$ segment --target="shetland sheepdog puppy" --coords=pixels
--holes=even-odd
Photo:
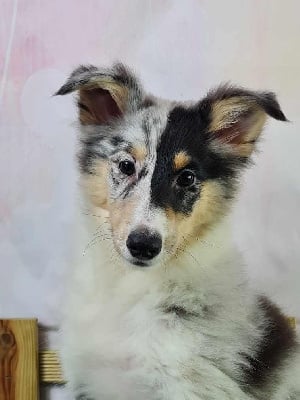
[[[56,94],[61,95],[77,91],[80,138],[78,157],[81,200],[78,222],[79,230],[78,255],[70,268],[66,298],[61,351],[64,372],[73,399],[101,400],[300,400],[300,359],[297,339],[285,316],[267,297],[250,289],[242,268],[243,262],[231,241],[228,215],[237,192],[240,174],[248,165],[267,117],[286,121],[274,94],[270,92],[258,92],[223,84],[196,102],[181,102],[164,100],[145,93],[138,79],[123,64],[116,64],[111,69],[99,68],[91,65],[78,67]]]

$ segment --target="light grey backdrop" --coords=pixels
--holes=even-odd
[[[163,1],[137,0],[110,1],[94,0],[79,1],[0,0],[0,180],[0,315],[8,317],[25,317],[37,316],[42,322],[54,324],[59,320],[59,301],[63,288],[62,280],[69,257],[69,236],[74,208],[76,174],[74,170],[75,132],[70,125],[75,119],[75,109],[71,98],[54,98],[50,95],[60,86],[73,67],[80,63],[108,64],[117,59],[129,64],[138,71],[147,89],[160,96],[178,99],[199,99],[211,87],[223,81],[230,81],[256,89],[270,89],[277,92],[280,103],[291,123],[270,122],[260,147],[262,151],[256,158],[256,166],[246,174],[240,198],[235,211],[234,230],[237,243],[244,252],[247,268],[256,285],[284,306],[287,313],[300,317],[299,290],[300,217],[299,212],[300,188],[299,158],[300,138],[299,99],[300,81],[299,22],[300,2],[291,0],[235,0],[220,1],[210,0]]]

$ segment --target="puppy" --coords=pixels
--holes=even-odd
[[[70,390],[76,399],[111,400],[293,400],[300,399],[300,367],[299,348],[295,334],[278,308],[264,296],[250,290],[242,269],[243,261],[232,244],[227,216],[236,195],[240,173],[250,164],[250,158],[268,116],[282,121],[286,119],[273,93],[251,91],[226,85],[211,91],[201,101],[185,103],[166,101],[145,93],[139,81],[125,66],[118,64],[109,69],[83,65],[76,69],[56,94],[60,96],[77,90],[80,133],[79,163],[81,200],[79,217],[78,254],[70,272],[62,336],[62,362]]]

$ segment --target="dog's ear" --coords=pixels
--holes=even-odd
[[[80,122],[85,125],[89,124],[98,125],[110,123],[113,119],[122,117],[127,112],[134,112],[141,106],[144,100],[144,96],[143,91],[136,77],[122,64],[116,64],[110,69],[100,69],[94,66],[81,66],[74,70],[66,82],[55,94],[62,95],[78,90],[79,92],[78,102]]]
[[[208,120],[210,138],[213,143],[220,145],[227,145],[222,147],[238,156],[245,157],[249,156],[253,151],[255,143],[259,136],[264,126],[267,116],[283,121],[288,121],[280,108],[274,93],[268,92],[259,92],[251,91],[227,85],[223,85],[216,89],[211,91],[199,104],[201,115]]]

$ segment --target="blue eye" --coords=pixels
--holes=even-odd
[[[119,170],[124,174],[128,176],[130,176],[134,174],[135,172],[135,166],[134,162],[128,160],[124,160],[119,163]]]
[[[176,182],[178,186],[183,187],[188,187],[192,185],[195,181],[195,176],[193,172],[188,170],[184,170],[178,177]]]

